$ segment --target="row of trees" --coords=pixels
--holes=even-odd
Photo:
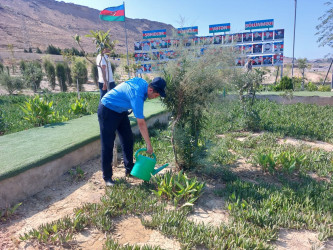
[[[77,56],[84,57],[85,55],[86,54],[82,51],[80,51],[74,47],[70,48],[61,49],[52,45],[48,45],[48,46],[44,52],[45,54],[61,55],[64,54],[73,56]],[[33,53],[33,51],[31,47],[28,49],[24,49],[24,52],[27,53]],[[38,46],[36,49],[36,53],[40,54],[44,53],[43,52]]]
[[[88,72],[85,59],[73,57],[71,63],[65,62],[61,62],[54,64],[50,59],[44,59],[42,65],[39,61],[35,61],[27,62],[22,60],[19,65],[21,76],[11,76],[8,69],[7,72],[2,64],[0,64],[0,84],[6,89],[9,94],[13,94],[16,90],[18,91],[24,89],[25,87],[30,88],[36,93],[40,89],[40,85],[44,75],[45,75],[52,90],[54,90],[56,86],[56,81],[57,81],[61,91],[66,93],[68,86],[72,86],[73,82],[77,83],[80,91],[83,89],[83,85],[88,81]]]

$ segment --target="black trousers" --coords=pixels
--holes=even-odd
[[[98,82],[100,93],[100,99],[102,99],[102,98],[105,94],[116,86],[115,83],[116,82],[109,82],[107,85],[107,90],[103,90],[102,87],[103,89],[103,83],[99,82]]]
[[[98,118],[100,127],[101,149],[101,161],[103,173],[103,179],[108,180],[112,179],[113,170],[112,170],[113,150],[116,132],[117,131],[119,138],[123,154],[123,158],[126,171],[126,173],[130,173],[134,165],[133,160],[133,145],[134,141],[129,119],[128,116],[128,112],[118,113],[105,107],[101,102],[98,108]]]

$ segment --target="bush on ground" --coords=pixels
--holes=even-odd
[[[19,77],[13,77],[4,72],[0,73],[0,85],[4,87],[9,94],[11,95],[13,94],[15,90],[19,90],[23,89],[23,84],[24,86],[22,79]]]
[[[310,91],[317,91],[318,89],[317,85],[313,84],[315,83],[309,82],[306,87],[307,90]]]
[[[287,77],[289,76],[284,76],[280,81],[275,87],[275,91],[281,91],[294,89],[293,88],[292,78]]]
[[[57,63],[56,66],[56,74],[58,82],[59,85],[62,92],[66,92],[67,91],[66,78],[66,74],[65,67],[63,63]]]
[[[43,76],[43,71],[42,73],[41,65],[36,61],[32,62],[28,62],[26,63],[26,67],[23,73],[23,78],[27,87],[31,88],[35,93],[36,93],[39,88],[40,90],[40,84],[42,80]]]
[[[55,89],[56,81],[56,77],[54,64],[48,59],[45,59],[43,63],[44,69],[49,83],[53,91]]]
[[[83,84],[86,84],[88,80],[88,72],[85,60],[80,58],[75,58],[73,62],[72,69],[72,76],[74,80],[75,83],[79,82],[78,83],[79,90],[82,91],[83,89]]]
[[[330,92],[331,91],[331,87],[328,85],[322,85],[318,87],[318,91],[325,92]]]

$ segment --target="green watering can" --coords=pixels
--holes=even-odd
[[[153,158],[152,158],[138,154],[143,151],[147,151],[146,147],[141,149],[137,150],[135,154],[136,161],[133,168],[131,172],[131,175],[143,180],[148,181],[150,180],[151,176],[156,174],[169,165],[167,164],[166,164],[157,169],[155,169],[156,161],[156,156],[154,153],[152,154]]]

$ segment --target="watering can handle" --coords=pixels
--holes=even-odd
[[[137,150],[135,154],[135,158],[137,159],[137,157],[138,153],[143,151],[147,151],[147,149],[146,148],[142,148],[138,150]],[[153,152],[152,155],[155,161],[156,161],[156,156]]]

